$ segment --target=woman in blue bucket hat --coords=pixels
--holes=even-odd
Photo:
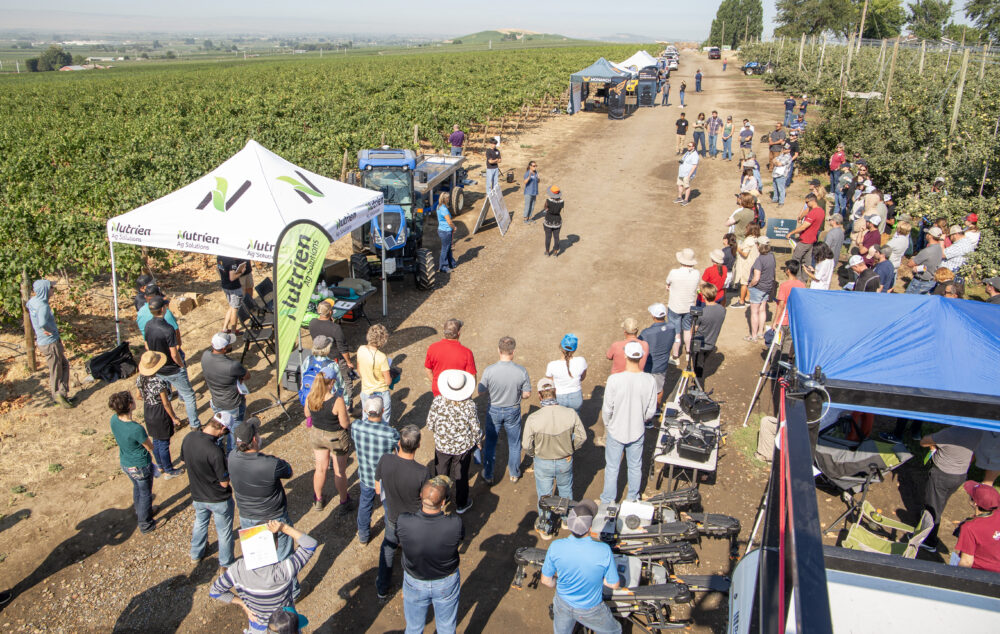
[[[588,368],[586,360],[582,357],[574,356],[579,344],[578,336],[571,333],[563,336],[560,345],[562,359],[552,361],[547,365],[546,376],[553,380],[556,390],[556,400],[558,404],[571,408],[577,411],[581,408],[583,401],[581,384],[585,377]]]

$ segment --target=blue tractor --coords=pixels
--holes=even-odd
[[[464,187],[467,177],[463,156],[435,155],[416,155],[412,150],[384,148],[360,150],[358,157],[360,186],[382,192],[384,199],[383,221],[378,217],[352,233],[353,254],[350,261],[353,276],[362,279],[381,276],[384,269],[387,278],[396,279],[412,275],[417,288],[425,291],[434,287],[437,264],[433,253],[423,246],[424,223],[428,219],[436,220],[436,208],[440,192],[451,192],[451,213],[460,213],[464,206]],[[383,261],[383,243],[386,256]]]

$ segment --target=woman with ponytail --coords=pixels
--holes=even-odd
[[[588,366],[584,358],[574,356],[578,346],[578,337],[573,334],[565,334],[560,343],[560,349],[562,353],[562,359],[549,362],[546,371],[546,377],[553,379],[556,390],[556,400],[558,404],[579,411],[583,403],[581,382],[585,379]]]

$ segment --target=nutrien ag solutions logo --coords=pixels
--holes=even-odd
[[[301,181],[289,176],[281,176],[276,178],[276,180],[289,184],[300,197],[309,205],[313,202],[312,198],[321,198],[325,196],[302,172],[296,170],[295,173],[301,180]]]
[[[195,209],[204,210],[210,202],[217,211],[224,212],[229,210],[251,186],[251,182],[247,180],[227,199],[228,183],[227,179],[220,177],[216,177],[216,188],[207,193]]]
[[[247,247],[247,256],[265,259],[270,259],[273,255],[274,250],[276,245],[267,241],[250,240]]]
[[[219,245],[219,237],[204,233],[179,230],[177,236],[177,247],[199,251],[205,251],[209,250],[209,245]]]
[[[151,229],[143,227],[139,225],[133,225],[126,223],[117,222],[112,227],[112,231],[123,235],[146,236],[151,235]]]

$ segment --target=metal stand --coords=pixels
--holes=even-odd
[[[294,401],[294,397],[284,401],[281,400],[280,395],[280,383],[277,388],[277,393],[272,395],[273,399],[270,404],[254,412],[253,411],[253,416],[268,410],[280,407],[285,417],[290,421],[291,417],[284,404]]]
[[[749,403],[748,409],[743,422],[743,427],[747,426],[752,411],[759,396],[764,380],[769,377],[769,373],[768,368],[770,367],[772,358],[776,349],[780,349],[781,330],[780,326],[776,331],[767,355],[752,397]],[[783,310],[780,318],[778,322],[779,324],[783,322],[787,309],[787,305]]]

